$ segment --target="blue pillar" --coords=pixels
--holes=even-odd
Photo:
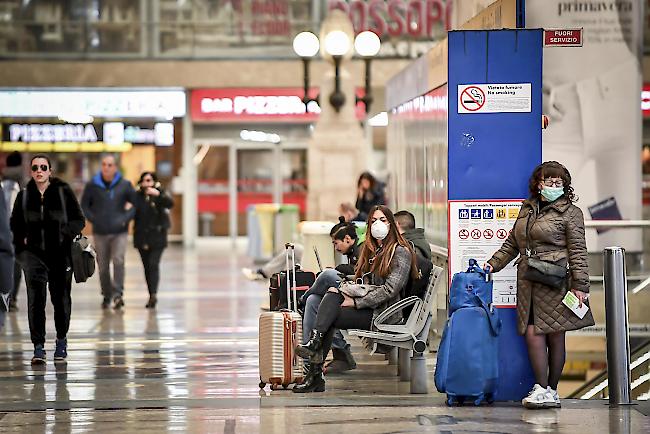
[[[487,31],[454,31],[449,33],[448,78],[448,173],[448,200],[524,199],[528,197],[528,180],[534,168],[541,162],[542,148],[541,126],[542,106],[542,60],[543,32],[537,28]],[[525,396],[532,387],[534,380],[524,340],[517,332],[516,308],[503,308],[498,311],[503,321],[503,329],[499,339],[499,365],[500,379],[496,399],[500,401],[519,400]],[[531,112],[458,113],[458,86],[474,84],[531,83]]]

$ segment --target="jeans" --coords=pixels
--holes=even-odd
[[[144,269],[145,278],[150,296],[158,294],[157,293],[160,277],[160,261],[164,248],[158,248],[156,249],[138,249],[141,257]]]
[[[306,300],[303,321],[303,345],[309,340],[311,332],[314,328],[320,304],[329,287],[340,287],[341,279],[335,269],[327,269],[320,274],[310,289],[305,293],[304,297]],[[332,347],[338,349],[346,349],[347,343],[338,329],[333,336]]]
[[[62,261],[58,258],[46,263],[30,252],[23,252],[23,258],[28,304],[28,316],[31,340],[34,345],[44,345],[46,335],[46,316],[45,312],[47,296],[46,291],[49,287],[50,299],[54,309],[54,319],[57,339],[65,338],[69,329],[71,312],[71,294],[72,272],[71,266],[66,261]]]
[[[318,275],[315,281],[309,289],[303,296],[303,301],[304,299],[306,303],[307,298],[311,295],[314,294],[321,296],[321,297],[325,295],[330,287],[338,288],[342,282],[341,278],[338,273],[335,269],[326,269]]]
[[[127,232],[118,234],[94,235],[94,240],[102,294],[107,301],[123,295],[124,286],[125,264],[125,255],[127,243]],[[113,264],[114,278],[111,280],[110,266],[111,261]]]

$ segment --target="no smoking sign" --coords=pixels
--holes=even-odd
[[[460,94],[460,104],[462,107],[464,109],[471,112],[477,111],[481,109],[485,103],[485,95],[484,91],[480,88],[475,86],[467,86]]]

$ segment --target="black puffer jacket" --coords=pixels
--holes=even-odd
[[[24,251],[29,251],[48,263],[59,257],[69,258],[72,241],[76,235],[80,234],[85,225],[85,218],[76,197],[68,184],[57,178],[51,178],[50,184],[42,196],[34,181],[30,180],[25,188],[18,195],[15,202],[10,222],[16,254],[17,256]],[[62,196],[67,214],[67,223],[63,210]],[[26,193],[26,199],[22,198]]]
[[[356,266],[360,255],[361,248],[356,241],[345,254],[347,256],[348,262],[347,264],[340,264],[335,267],[337,271],[346,275],[354,275]]]
[[[147,250],[167,247],[167,232],[170,226],[170,221],[167,209],[173,208],[173,199],[157,184],[156,188],[160,191],[160,195],[156,197],[147,195],[140,189],[137,192],[134,205],[135,209],[134,244],[135,248]]]

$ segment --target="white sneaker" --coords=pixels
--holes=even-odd
[[[544,388],[538,384],[535,384],[529,395],[522,400],[522,405],[526,408],[533,409],[537,409],[550,408],[555,407],[555,401],[553,397],[547,388]]]
[[[553,399],[555,403],[555,407],[557,408],[561,408],[561,404],[558,392],[548,386],[548,388],[547,389]]]
[[[250,268],[242,268],[242,272],[245,277],[250,280],[260,280],[264,279],[264,275],[263,277],[259,272]]]

